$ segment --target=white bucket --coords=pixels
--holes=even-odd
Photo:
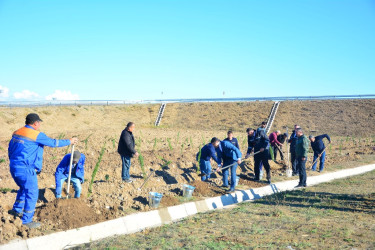
[[[162,198],[163,194],[155,192],[149,192],[149,206],[152,208],[158,208],[158,207],[160,204],[160,202]]]
[[[190,185],[184,184],[183,187],[183,196],[187,198],[193,197],[192,196],[193,192],[195,188],[195,187]]]
[[[288,177],[292,177],[292,169],[286,169],[286,176]]]
[[[240,176],[236,176],[236,179],[235,186],[238,186],[240,178]]]

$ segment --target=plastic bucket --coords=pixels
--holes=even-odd
[[[236,176],[236,180],[235,185],[236,187],[239,183],[240,177],[238,176]]]
[[[292,169],[286,169],[286,176],[288,177],[292,177]]]
[[[193,197],[192,196],[193,192],[195,188],[195,187],[190,185],[184,184],[183,187],[183,196],[187,198]]]
[[[152,208],[158,208],[158,207],[160,204],[160,202],[162,198],[163,194],[155,192],[149,192],[149,206]]]

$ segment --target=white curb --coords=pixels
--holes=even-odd
[[[198,213],[221,208],[237,203],[252,201],[274,193],[290,190],[293,190],[299,180],[291,180],[277,183],[263,187],[247,190],[239,190],[233,193],[216,197],[211,197],[204,200],[197,201],[146,212],[138,213],[88,226],[38,237],[22,240],[17,240],[6,244],[0,245],[0,250],[26,249],[31,250],[35,250],[46,249],[50,250],[67,248],[97,240],[116,235],[131,234],[149,228],[160,226],[164,224],[179,220]],[[375,164],[342,170],[307,178],[307,184],[310,186],[336,179],[343,178],[364,173],[375,170]]]

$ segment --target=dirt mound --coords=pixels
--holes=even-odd
[[[171,196],[163,196],[161,201],[161,205],[165,207],[172,206],[176,205],[180,203],[177,197]]]
[[[37,216],[40,222],[47,224],[53,224],[55,228],[61,229],[65,230],[84,226],[96,223],[103,220],[102,216],[95,213],[83,200],[77,199],[59,199],[42,206],[37,212]]]
[[[205,182],[198,180],[188,183],[196,188],[195,189],[193,193],[193,196],[202,197],[211,196],[215,196],[223,194],[225,194],[225,190],[224,190],[220,188],[214,183],[209,182]]]

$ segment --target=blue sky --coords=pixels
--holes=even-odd
[[[62,1],[0,0],[0,100],[27,99],[44,99],[48,98],[89,100],[97,99],[138,100],[142,99],[248,97],[310,95],[375,94],[375,1],[354,0],[274,1],[222,1],[218,0],[160,1],[156,0],[144,1],[94,1],[66,0]]]

